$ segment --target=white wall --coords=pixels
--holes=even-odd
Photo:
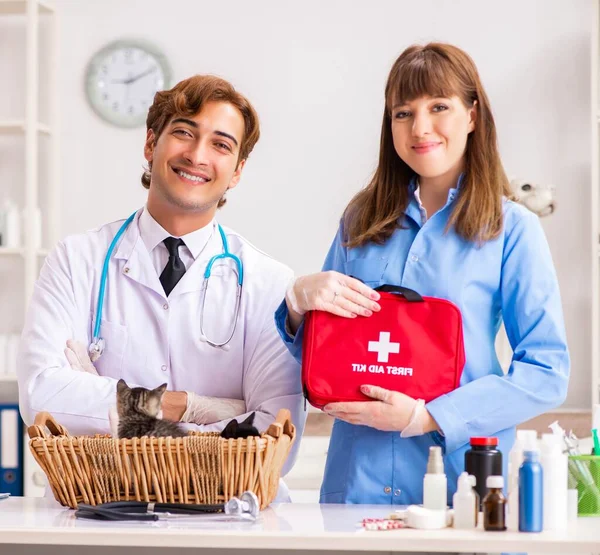
[[[473,0],[376,0],[306,0],[294,3],[278,0],[211,2],[192,0],[105,0],[101,1],[56,0],[62,30],[59,61],[61,96],[62,234],[77,232],[126,215],[144,202],[145,191],[139,183],[145,129],[121,130],[102,123],[86,104],[83,92],[84,67],[93,53],[111,40],[131,36],[153,40],[170,58],[176,82],[195,73],[216,73],[230,80],[253,101],[262,119],[262,137],[248,163],[240,186],[232,192],[220,220],[240,231],[264,250],[303,273],[318,270],[334,233],[340,213],[353,194],[366,183],[375,166],[383,104],[383,87],[390,66],[401,51],[413,41],[448,40],[467,50],[477,63],[495,111],[504,163],[509,174],[557,185],[559,210],[544,223],[560,279],[573,364],[571,385],[566,407],[587,409],[590,404],[590,239],[589,235],[590,123],[589,43],[592,23],[591,1],[583,0],[507,0],[500,2]],[[0,59],[14,41],[15,29],[0,26]],[[7,179],[3,162],[0,150],[0,178]],[[18,76],[18,64],[10,63]]]

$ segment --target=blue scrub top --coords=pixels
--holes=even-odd
[[[463,240],[453,229],[445,230],[458,190],[451,189],[445,206],[423,223],[422,208],[413,194],[402,224],[407,229],[399,229],[382,245],[370,244],[350,249],[342,246],[343,230],[341,225],[322,268],[357,277],[373,288],[383,284],[403,285],[424,295],[451,300],[462,312],[466,360],[460,388],[425,405],[442,430],[412,438],[401,438],[399,432],[385,432],[336,420],[332,432],[320,498],[323,503],[415,504],[423,502],[423,480],[430,446],[439,445],[443,448],[445,469],[448,479],[448,502],[452,500],[459,474],[464,470],[464,453],[469,447],[469,438],[477,436],[497,436],[503,456],[504,475],[506,479],[508,455],[514,441],[516,425],[562,404],[567,392],[570,364],[558,283],[549,248],[538,217],[520,205],[506,199],[503,204],[504,225],[499,237],[480,246]],[[280,335],[296,359],[301,360],[303,326],[293,338],[285,330],[287,308],[284,300],[274,316]],[[495,352],[495,337],[503,320],[514,354],[508,373],[504,375]]]

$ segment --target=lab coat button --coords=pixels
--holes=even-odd
[[[123,271],[126,274],[128,274],[130,270],[130,268],[129,267],[125,267]]]
[[[163,306],[164,311],[165,310],[168,310],[169,306],[166,302]]]
[[[401,492],[401,490],[400,489],[396,489],[394,492],[395,497],[396,496],[400,496]]]
[[[162,365],[161,368],[162,371],[166,371],[167,370],[167,366],[166,365]]]
[[[417,255],[412,255],[411,257],[411,261],[413,262],[417,262],[419,259]]]
[[[391,487],[387,486],[384,489],[384,493],[388,494],[391,493],[392,489]]]

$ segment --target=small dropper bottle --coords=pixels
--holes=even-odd
[[[474,529],[477,524],[477,515],[475,507],[476,499],[470,477],[465,471],[458,477],[457,492],[453,495],[454,518],[454,528],[461,529]]]
[[[504,480],[503,476],[488,476],[486,483],[489,490],[483,501],[484,525],[484,529],[490,531],[503,531],[507,529],[506,522],[506,499],[502,490],[504,486]]]

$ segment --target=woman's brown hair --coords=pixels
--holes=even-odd
[[[343,219],[347,247],[357,247],[369,242],[382,243],[391,236],[396,229],[402,226],[402,217],[410,201],[410,180],[417,175],[398,155],[394,147],[391,126],[391,107],[423,96],[442,97],[458,96],[466,107],[471,108],[477,101],[477,116],[474,130],[468,135],[465,153],[464,178],[446,229],[454,226],[456,233],[466,240],[480,244],[498,236],[503,226],[502,205],[503,197],[511,198],[511,191],[499,156],[495,124],[488,99],[473,61],[464,51],[450,44],[430,43],[424,46],[414,45],[406,49],[395,62],[389,74],[385,90],[385,107],[382,125],[378,166],[369,184],[354,197],[345,210]]]
[[[196,115],[200,112],[205,103],[212,101],[220,101],[229,103],[238,109],[243,117],[245,126],[244,136],[241,141],[238,162],[247,159],[259,138],[260,134],[258,115],[250,102],[227,81],[218,77],[210,75],[197,75],[180,82],[170,90],[156,92],[152,106],[149,110],[146,122],[147,131],[152,129],[156,142],[170,121],[176,116],[187,117]],[[149,171],[145,171],[141,178],[142,185],[149,190],[151,179],[151,163],[149,163]],[[224,205],[226,201],[223,197],[218,204],[218,208]]]

